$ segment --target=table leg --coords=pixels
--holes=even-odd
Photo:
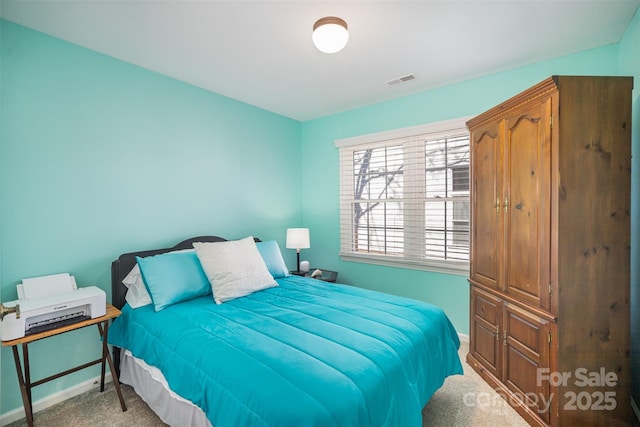
[[[33,427],[33,414],[31,402],[30,380],[27,375],[27,380],[25,383],[25,375],[29,372],[28,365],[28,360],[27,345],[23,343],[23,355],[25,362],[25,373],[24,375],[21,365],[17,345],[12,346],[13,353],[17,374],[22,397],[28,427]]]
[[[118,377],[116,373],[114,368],[112,359],[108,350],[107,342],[108,340],[108,321],[104,321],[104,331],[100,323],[97,324],[103,342],[102,363],[101,390],[102,392],[104,388],[105,364],[105,359],[107,363],[108,363],[112,377],[113,382],[121,405],[122,412],[128,411],[123,397]]]
[[[107,338],[103,332],[102,328],[101,323],[97,324],[99,331],[100,335],[102,338],[102,346],[101,369],[101,373],[100,392],[104,392],[105,378],[105,355],[107,351]],[[105,322],[105,329],[107,325],[107,322]]]
[[[30,373],[30,365],[28,347],[28,343],[23,343],[22,345],[24,372],[26,387],[30,404],[32,403],[32,385]]]

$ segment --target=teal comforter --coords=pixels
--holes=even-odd
[[[160,369],[173,390],[205,411],[210,422],[217,427],[234,426],[422,426],[421,409],[449,375],[463,373],[458,355],[459,339],[451,323],[442,310],[426,303],[343,285],[337,285],[293,276],[278,280],[279,286],[216,306],[210,295],[171,306],[156,313],[151,305],[133,310],[127,304],[109,330],[109,344],[130,350],[133,355]]]

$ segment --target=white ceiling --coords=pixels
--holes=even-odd
[[[83,0],[1,0],[1,17],[36,30],[270,111],[302,121],[553,58],[619,41],[639,4],[640,0],[544,0],[354,1],[295,1]],[[349,25],[350,39],[345,49],[334,55],[322,54],[311,43],[311,27],[317,19],[330,15],[342,17]],[[414,73],[416,80],[392,86],[385,82]]]

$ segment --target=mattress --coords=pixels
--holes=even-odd
[[[109,343],[130,351],[133,356],[160,370],[172,391],[201,409],[210,423],[217,427],[242,425],[283,426],[336,426],[340,425],[421,426],[421,409],[449,375],[463,374],[458,354],[459,340],[454,328],[442,309],[426,303],[343,285],[337,285],[295,276],[277,279],[279,286],[218,305],[208,296],[180,303],[156,313],[150,305],[133,310],[125,305],[123,313],[110,328]]]

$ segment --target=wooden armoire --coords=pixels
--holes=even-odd
[[[631,77],[553,76],[467,122],[470,131],[471,161],[470,331],[469,364],[532,425],[570,426],[631,425],[632,413],[630,406],[630,196],[631,174]]]

